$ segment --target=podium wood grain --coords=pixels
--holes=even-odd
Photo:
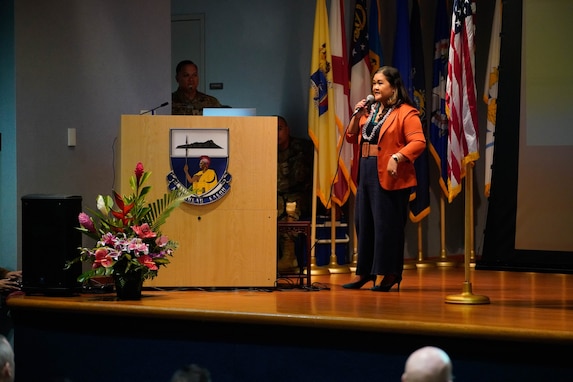
[[[277,126],[276,117],[228,117],[124,115],[121,120],[116,188],[122,195],[131,193],[129,181],[137,162],[142,162],[146,170],[152,172],[149,182],[152,188],[148,198],[150,202],[160,198],[167,190],[166,176],[171,171],[170,152],[170,129],[229,129],[229,159],[227,172],[232,176],[230,189],[221,200],[205,205],[182,204],[170,217],[161,232],[178,242],[179,246],[167,267],[161,268],[156,278],[146,282],[144,286],[171,287],[264,287],[274,285],[276,277],[276,188]]]

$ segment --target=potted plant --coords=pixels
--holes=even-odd
[[[157,276],[159,268],[168,265],[178,244],[161,233],[160,229],[174,209],[178,207],[189,194],[182,190],[176,189],[165,194],[161,198],[150,204],[144,199],[152,188],[144,184],[152,173],[144,171],[142,163],[137,163],[134,174],[130,179],[131,195],[122,196],[114,191],[112,196],[97,196],[97,210],[90,210],[91,216],[84,211],[79,214],[79,230],[96,241],[95,247],[88,248],[82,247],[78,257],[66,263],[66,269],[76,262],[89,262],[92,268],[78,276],[78,281],[83,283],[94,277],[113,277],[117,294],[119,299],[140,299],[143,282]]]

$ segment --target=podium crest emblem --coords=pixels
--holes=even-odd
[[[213,203],[225,197],[230,189],[231,176],[228,172],[229,134],[229,129],[171,129],[170,144],[171,149],[170,156],[171,170],[167,177],[169,190],[186,189],[191,195],[184,201],[190,204],[197,205],[204,205]]]

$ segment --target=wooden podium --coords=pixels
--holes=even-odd
[[[171,171],[171,141],[172,129],[199,129],[228,130],[228,174],[232,177],[226,194],[215,202],[202,205],[184,203],[173,212],[162,228],[162,233],[179,243],[170,264],[160,269],[156,278],[145,283],[144,287],[170,288],[175,287],[270,287],[275,285],[277,260],[276,248],[277,214],[276,205],[277,159],[277,117],[218,117],[139,115],[123,115],[121,119],[115,189],[122,195],[132,193],[128,182],[138,162],[143,163],[145,170],[152,172],[148,182],[152,187],[147,200],[153,202],[168,190],[167,176]]]

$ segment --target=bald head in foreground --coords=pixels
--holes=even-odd
[[[439,348],[431,346],[426,346],[414,351],[407,359],[404,372],[401,378],[402,382],[449,382],[453,381],[451,360],[446,352]]]
[[[0,334],[0,382],[13,382],[15,379],[15,372],[14,351],[11,344],[4,335]]]

